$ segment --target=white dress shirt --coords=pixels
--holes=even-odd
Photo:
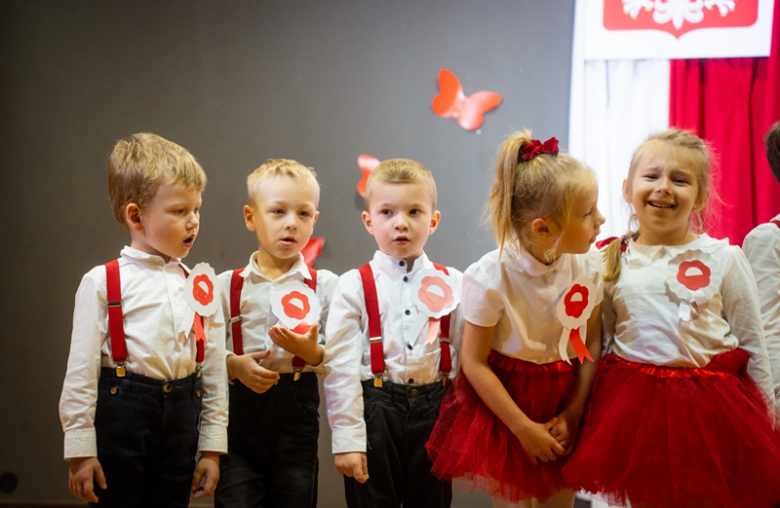
[[[743,249],[751,266],[757,284],[762,316],[763,329],[774,381],[774,398],[776,406],[780,409],[780,228],[776,224],[768,223],[757,226],[744,240]],[[780,221],[780,214],[774,220]]]
[[[602,309],[604,350],[630,361],[673,367],[704,368],[716,355],[741,347],[750,354],[748,372],[758,384],[773,400],[772,377],[762,328],[758,294],[755,281],[746,258],[741,249],[703,234],[696,240],[681,246],[641,245],[631,241],[621,261],[621,272],[617,281],[605,283]],[[666,271],[669,261],[679,254],[694,249],[707,253],[718,261],[722,277],[720,289],[709,301],[699,306],[698,312],[693,313],[690,321],[682,321],[679,316],[680,299],[668,289]]]
[[[197,371],[195,332],[177,333],[186,315],[187,305],[183,293],[186,278],[179,259],[175,258],[166,264],[162,258],[125,246],[119,259],[123,318],[127,354],[126,371],[161,380],[174,380],[186,377]],[[60,418],[65,435],[64,458],[98,456],[94,423],[101,367],[115,367],[112,357],[108,323],[105,266],[101,265],[89,271],[83,278],[76,295],[70,353],[60,403]],[[199,451],[227,452],[226,368],[224,360],[224,324],[222,311],[218,311],[204,322],[207,341],[202,369],[202,408],[200,419]]]
[[[368,320],[361,276],[357,270],[350,270],[340,277],[334,293],[327,325],[327,335],[325,351],[325,365],[327,373],[324,384],[329,422],[332,430],[332,453],[366,452],[366,434],[361,381],[373,379],[370,354]],[[428,321],[420,327],[421,315],[412,300],[412,282],[416,273],[425,268],[434,269],[433,263],[423,254],[415,260],[412,271],[407,273],[407,264],[377,250],[370,264],[375,278],[382,332],[385,366],[385,379],[397,384],[410,385],[424,385],[440,381],[441,353],[439,340],[427,345]],[[452,361],[451,379],[457,373],[463,324],[458,307],[451,315],[450,346]],[[459,287],[462,282],[462,273],[448,266],[449,274]]]
[[[466,270],[463,279],[463,314],[466,321],[482,327],[495,327],[492,348],[502,354],[537,364],[545,364],[562,360],[559,350],[559,345],[564,328],[557,315],[556,308],[559,300],[577,277],[585,274],[596,286],[595,305],[600,305],[602,298],[602,279],[600,254],[595,247],[583,255],[563,254],[554,263],[547,265],[534,258],[526,249],[507,246],[499,258],[499,249],[488,253]],[[568,358],[577,358],[573,347],[570,342],[567,347]]]
[[[243,350],[245,354],[271,350],[269,357],[260,361],[262,367],[282,374],[294,372],[292,362],[294,355],[281,348],[272,341],[268,333],[271,327],[278,324],[278,319],[272,312],[270,300],[271,289],[290,280],[297,280],[304,284],[312,278],[301,254],[298,259],[288,272],[274,281],[263,275],[256,262],[254,253],[241,273],[244,281],[241,293],[240,310]],[[332,294],[338,279],[336,275],[327,270],[317,270],[316,293],[321,305],[320,327],[318,339],[321,345],[325,345],[325,330]],[[232,275],[232,269],[219,275],[222,289],[222,306],[225,322],[230,323],[230,286]],[[228,324],[226,328],[226,348],[228,356],[233,354],[232,326]],[[324,368],[321,363],[317,368],[306,364],[304,372],[313,371],[323,376]]]

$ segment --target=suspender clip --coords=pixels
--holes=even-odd
[[[294,370],[293,381],[297,381],[300,379],[303,368],[299,367],[295,367]]]
[[[240,315],[236,315],[238,316],[231,317],[228,323],[232,325],[233,323],[240,322],[242,321],[242,317]]]
[[[107,305],[109,308],[114,307],[120,307],[121,309],[122,304],[121,300],[119,301],[111,301],[107,302]]]
[[[446,373],[442,373],[441,378],[442,376],[442,386],[446,387],[449,386],[450,382],[450,379],[448,374]]]
[[[374,386],[378,388],[382,388],[383,386],[383,373],[379,373],[381,374],[375,374],[374,382]]]
[[[117,377],[125,377],[126,375],[125,362],[121,362],[116,364],[116,373]]]
[[[369,340],[370,344],[381,343],[383,339],[382,338],[380,335],[379,337],[371,338]]]

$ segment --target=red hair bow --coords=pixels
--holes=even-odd
[[[559,152],[558,145],[559,141],[554,137],[553,137],[542,143],[537,139],[533,139],[521,148],[521,160],[526,161],[532,159],[541,153],[544,153],[552,155],[557,155]]]

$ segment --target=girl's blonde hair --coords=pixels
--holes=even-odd
[[[696,234],[703,232],[707,216],[707,209],[706,205],[710,196],[710,170],[712,155],[711,148],[704,140],[685,130],[671,128],[665,131],[651,135],[648,139],[637,148],[632,157],[626,182],[626,192],[631,193],[632,185],[638,166],[649,156],[659,154],[669,154],[688,167],[694,170],[694,174],[697,185],[697,194],[691,227]],[[623,251],[623,247],[629,240],[638,238],[639,234],[638,230],[632,230],[632,226],[638,225],[636,213],[632,212],[629,221],[629,231],[624,237],[613,240],[604,251],[604,256],[607,266],[603,277],[605,281],[612,281],[617,279],[620,274],[621,266],[620,258]]]
[[[502,252],[507,241],[511,246],[528,248],[530,241],[531,223],[538,218],[552,221],[563,229],[567,225],[571,217],[575,197],[593,188],[596,184],[595,174],[588,166],[565,154],[554,155],[542,153],[526,161],[522,160],[525,146],[531,141],[531,131],[525,130],[513,134],[502,144],[498,153],[495,176],[488,203],[490,221],[495,239]]]

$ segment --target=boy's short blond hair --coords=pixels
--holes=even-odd
[[[205,189],[207,180],[205,172],[190,152],[177,144],[151,133],[136,133],[116,143],[107,163],[109,192],[115,217],[123,227],[127,228],[125,217],[125,207],[133,202],[143,209],[155,196],[160,186],[174,183],[178,183],[189,189],[201,192]]]
[[[391,159],[382,162],[373,169],[370,173],[366,183],[365,196],[365,203],[366,209],[368,212],[371,190],[372,186],[377,183],[404,183],[408,184],[423,183],[428,184],[431,200],[434,211],[437,205],[437,193],[435,181],[430,171],[418,162],[407,159]]]
[[[296,161],[285,159],[269,159],[265,163],[252,172],[247,178],[248,200],[250,204],[254,204],[254,200],[253,196],[257,194],[263,181],[268,178],[279,176],[284,176],[292,179],[302,186],[308,185],[312,183],[316,185],[319,195],[319,186],[316,173],[313,168],[304,166]],[[318,203],[316,203],[315,208],[317,207]]]

